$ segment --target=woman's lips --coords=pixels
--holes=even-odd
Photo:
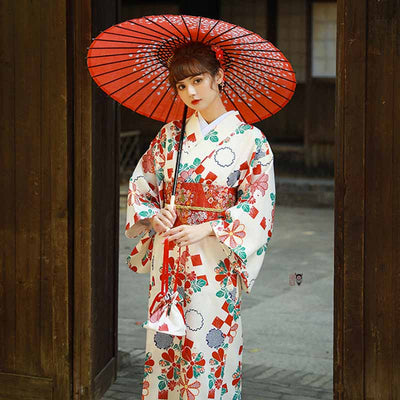
[[[200,98],[199,100],[194,100],[190,103],[194,104],[198,104],[200,102]]]

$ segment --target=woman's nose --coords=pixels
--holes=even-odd
[[[192,95],[196,94],[195,88],[191,85],[188,85],[188,94],[190,95]]]

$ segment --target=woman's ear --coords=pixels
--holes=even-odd
[[[224,72],[222,68],[219,68],[217,74],[217,84],[221,84],[223,82],[224,78]]]

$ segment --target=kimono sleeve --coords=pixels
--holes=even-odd
[[[163,180],[164,153],[161,143],[161,130],[156,137],[151,143],[148,149],[139,161],[129,181],[128,195],[127,200],[127,210],[125,232],[125,236],[129,238],[134,238],[145,231],[149,229],[146,219],[150,218],[160,211],[160,198],[158,188],[159,183]]]
[[[154,237],[154,231],[150,229],[150,225],[148,219],[157,214],[161,208],[161,203],[159,193],[159,186],[163,179],[163,167],[165,163],[163,148],[161,141],[161,131],[160,131],[138,163],[129,181],[125,233],[126,238],[135,238],[140,235],[138,243],[131,253],[127,260],[128,267],[136,272],[141,273],[149,272],[150,268],[150,263]]]
[[[226,211],[224,219],[215,220],[210,222],[214,232],[228,257],[235,272],[240,276],[241,287],[249,294],[262,266],[265,254],[272,235],[274,219],[276,194],[275,190],[274,159],[272,151],[267,140],[259,130],[253,127],[248,133],[255,135],[252,140],[254,148],[248,161],[249,167],[239,181],[237,203]]]

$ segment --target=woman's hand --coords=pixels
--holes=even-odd
[[[151,218],[150,217],[150,222],[151,226],[157,233],[161,233],[166,231],[174,225],[176,218],[176,213],[174,209],[171,205],[166,205],[160,212]]]
[[[209,222],[206,222],[201,224],[195,225],[181,225],[164,232],[162,236],[169,239],[170,241],[174,240],[179,247],[189,245],[195,243],[199,241],[207,236],[215,234]]]

